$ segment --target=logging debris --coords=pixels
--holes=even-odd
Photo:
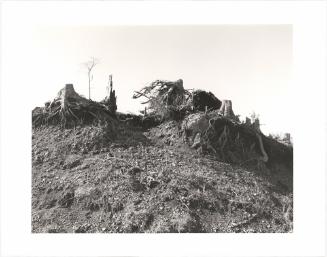
[[[72,84],[66,84],[65,87],[58,92],[57,97],[53,99],[50,103],[46,103],[44,108],[38,109],[34,109],[32,117],[32,123],[35,127],[43,125],[59,125],[63,127],[75,126],[77,125],[95,123],[108,123],[114,122],[114,113],[110,112],[104,105],[85,98],[76,93]]]

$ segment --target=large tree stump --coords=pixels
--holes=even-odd
[[[104,124],[113,121],[112,116],[110,112],[101,104],[87,99],[83,97],[76,93],[72,84],[66,84],[65,87],[60,90],[57,95],[52,102],[46,105],[42,113],[36,114],[32,116],[33,126],[39,126],[49,124],[56,125],[60,125],[63,127],[76,126],[74,125],[83,124],[98,123],[100,122]]]
[[[233,113],[232,106],[232,101],[230,100],[224,100],[223,99],[222,104],[219,110],[219,111],[224,117],[231,118],[235,118],[234,111]]]
[[[66,84],[64,88],[61,89],[58,93],[56,98],[50,103],[49,108],[55,107],[56,103],[60,102],[61,108],[61,109],[66,110],[70,100],[82,101],[85,99],[78,95],[74,89],[73,84]]]

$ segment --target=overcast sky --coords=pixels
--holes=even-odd
[[[104,99],[109,74],[113,74],[113,81],[118,97],[118,111],[128,111],[136,113],[143,108],[138,100],[132,100],[133,90],[138,90],[148,83],[157,79],[172,80],[183,79],[185,88],[203,89],[214,93],[220,100],[227,99],[232,100],[234,112],[244,117],[254,111],[261,116],[262,129],[265,133],[292,132],[292,116],[288,107],[291,98],[292,46],[292,27],[288,25],[237,26],[233,25],[205,26],[189,26],[127,26],[85,27],[47,27],[34,29],[28,32],[18,50],[13,42],[23,39],[16,35],[12,35],[7,40],[12,43],[5,49],[13,52],[7,70],[17,77],[17,81],[25,85],[32,84],[34,93],[30,96],[31,109],[35,106],[42,106],[45,102],[54,98],[59,90],[67,83],[73,83],[76,91],[88,97],[88,84],[87,73],[82,64],[92,56],[98,58],[100,62],[94,69],[94,79],[92,83],[91,97],[94,101]],[[24,66],[23,74],[29,74],[21,78],[16,68]]]

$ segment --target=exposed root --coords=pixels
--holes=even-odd
[[[261,135],[258,133],[256,133],[257,139],[258,137],[260,149],[263,156],[260,159],[264,162],[266,163],[268,160],[269,159],[267,154],[264,148]]]
[[[225,124],[223,131],[220,136],[218,140],[218,141],[220,145],[221,150],[223,150],[226,144],[228,137],[227,139],[228,133],[228,128]]]
[[[42,112],[33,112],[33,118],[32,116],[33,126],[35,127],[43,125],[59,125],[63,127],[80,125],[92,123],[97,122],[102,122],[106,123],[111,121],[114,115],[107,110],[105,106],[101,104],[87,99],[77,94],[74,90],[73,85],[69,84],[60,90],[56,98],[46,107],[42,108]]]

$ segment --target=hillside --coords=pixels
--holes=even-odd
[[[267,137],[248,126],[212,110],[207,112],[200,104],[190,113],[180,110],[182,114],[179,119],[163,119],[159,121],[151,116],[147,119],[134,115],[120,114],[112,115],[102,104],[83,99],[83,104],[79,104],[79,98],[74,98],[73,104],[69,97],[64,97],[70,108],[64,107],[60,93],[54,102],[50,103],[56,108],[49,111],[48,104],[44,107],[35,108],[32,113],[33,126],[32,135],[32,232],[43,233],[111,233],[224,232],[292,232],[293,199],[292,195],[293,165],[293,149]],[[209,124],[202,133],[198,133],[199,125],[208,118]],[[214,105],[222,106],[224,102],[213,101]],[[75,117],[79,122],[71,122]],[[57,104],[59,98],[61,104]]]

